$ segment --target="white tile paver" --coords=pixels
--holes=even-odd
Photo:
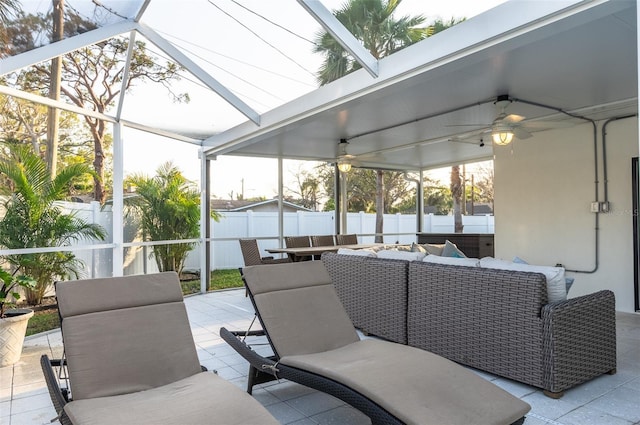
[[[531,404],[532,411],[525,421],[525,425],[640,425],[640,315],[618,313],[618,374],[604,375],[568,391],[562,399],[554,400],[544,396],[541,391],[529,386],[478,371],[480,375]],[[185,301],[201,363],[210,370],[217,370],[220,376],[245,389],[248,364],[220,338],[218,333],[221,326],[231,329],[246,329],[253,319],[254,314],[251,302],[244,295],[244,288],[186,297]],[[59,330],[27,338],[21,361],[12,367],[0,368],[0,425],[35,425],[48,424],[56,415],[50,401],[40,369],[39,360],[41,354],[59,356],[62,350],[62,340]],[[288,381],[275,381],[254,387],[254,397],[261,403],[283,424],[302,425],[320,424],[358,425],[371,423],[366,416],[333,397]],[[269,346],[255,346],[256,351],[264,355],[270,352]]]

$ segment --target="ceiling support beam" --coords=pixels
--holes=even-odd
[[[322,4],[320,0],[298,0],[298,2],[309,14],[313,16],[330,35],[346,50],[352,55],[361,66],[367,70],[372,77],[377,78],[379,74],[379,67],[378,60],[355,38],[351,32],[347,30],[333,14]]]
[[[197,78],[220,96],[227,102],[257,125],[260,125],[260,115],[223,85],[210,75],[173,45],[151,28],[141,23],[139,27],[138,31],[151,42],[163,51]]]
[[[0,75],[7,74],[35,64],[43,62],[51,59],[100,42],[119,35],[136,29],[138,24],[132,21],[123,21],[115,24],[102,27],[53,43],[13,56],[0,59]]]
[[[72,112],[78,114],[87,116],[109,122],[116,122],[115,118],[92,110],[81,108],[65,102],[52,99],[6,86],[0,84],[0,94],[4,94],[10,96],[19,98],[39,104]]]
[[[111,123],[120,122],[126,127],[135,129],[149,133],[154,134],[197,145],[202,145],[201,140],[164,130],[125,120],[118,120],[114,117],[97,112],[93,110],[78,107],[74,105],[44,97],[6,86],[0,84],[0,94],[4,94],[10,96],[23,99],[34,103],[56,108],[85,116],[87,116]]]
[[[122,111],[124,104],[125,97],[124,93],[126,92],[129,81],[129,77],[131,62],[134,54],[136,31],[131,31],[129,36],[129,40],[126,60],[125,61],[124,70],[122,78],[122,82],[120,91],[121,95],[120,94],[119,98],[116,111],[116,119],[120,120],[122,115]]]

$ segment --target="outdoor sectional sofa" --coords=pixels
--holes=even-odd
[[[433,352],[461,364],[541,388],[547,396],[558,398],[566,390],[605,373],[616,373],[615,298],[611,291],[605,290],[555,303],[547,303],[546,277],[539,273],[378,258],[330,253],[324,253],[322,258],[338,294],[355,326],[366,333]]]

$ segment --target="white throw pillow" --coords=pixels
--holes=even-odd
[[[433,255],[438,255],[438,256],[442,255],[442,252],[444,248],[445,244],[432,244],[426,243],[421,246],[425,249],[428,254]]]
[[[400,251],[396,250],[382,250],[377,252],[378,259],[379,258],[396,259],[400,260],[415,261],[419,261],[423,259],[426,254],[421,252]]]
[[[377,256],[376,252],[373,251],[368,249],[357,249],[339,248],[336,254],[351,255],[358,256],[375,257]]]
[[[427,255],[423,260],[423,262],[438,264],[455,265],[471,267],[479,267],[479,259],[475,258],[470,258],[446,257],[435,255]]]
[[[516,263],[490,257],[485,257],[480,260],[481,267],[498,269],[541,273],[545,275],[547,283],[548,303],[562,301],[567,299],[567,292],[565,278],[565,269],[561,267],[542,266]]]

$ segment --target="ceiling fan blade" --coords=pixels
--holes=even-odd
[[[509,114],[501,120],[510,123],[517,123],[525,119],[525,117],[523,116],[518,115],[514,114]]]
[[[522,140],[527,139],[532,137],[531,133],[520,127],[514,127],[513,130],[515,137]]]
[[[474,124],[455,124],[445,125],[445,127],[487,127],[491,125],[491,123],[476,123]]]
[[[574,123],[567,121],[528,121],[520,124],[521,127],[529,129],[541,129],[564,128],[573,127]]]

